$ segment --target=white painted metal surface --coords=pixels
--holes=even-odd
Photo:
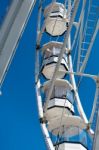
[[[23,31],[32,10],[35,3],[35,0],[26,0],[22,1],[18,0],[13,0],[12,3],[12,4],[5,19],[3,24],[0,30],[0,83],[3,82],[4,77],[8,70],[8,68],[14,55],[16,46],[17,46],[20,38],[21,38],[22,34]]]
[[[55,47],[56,49],[57,54],[61,53],[59,52],[61,51],[57,49],[61,49],[63,45],[63,44],[64,43],[55,41],[51,41],[43,45],[42,49],[43,53],[48,49],[50,49],[53,54],[53,51],[56,51],[52,49]],[[68,55],[69,51],[66,47],[65,49],[65,53],[67,53]]]
[[[56,64],[58,61],[58,57],[54,56],[43,60],[43,62],[42,66],[43,64],[42,68],[42,72],[44,76],[48,79],[51,79],[53,75],[56,65]],[[66,73],[65,73],[68,67],[68,66],[65,59],[63,58],[61,62],[60,69],[59,67],[59,72],[57,74],[58,79],[59,78],[63,78],[64,77]]]
[[[66,10],[63,4],[55,2],[56,3],[53,3],[48,6],[47,7],[44,12],[45,20],[46,31],[53,36],[57,36],[62,34],[67,30],[66,23],[67,22],[69,22],[65,20],[67,19],[68,20],[66,17]],[[50,15],[48,17],[48,15],[50,11]]]
[[[98,19],[94,32],[91,38],[91,41],[89,46],[85,57],[81,67],[80,70],[80,72],[83,72],[85,68],[88,61],[88,59],[90,55],[92,48],[93,45],[96,38],[97,34],[99,31],[99,19]]]
[[[52,75],[49,79],[51,79],[52,80],[46,82],[43,85],[45,99],[43,102],[43,107],[40,100],[40,102],[38,98],[39,107],[42,107],[42,111],[43,117],[41,121],[46,124],[45,126],[46,130],[48,129],[52,136],[57,137],[58,141],[59,141],[61,137],[64,138],[64,134],[68,135],[73,138],[73,136],[78,135],[79,135],[78,130],[79,128],[80,132],[84,130],[92,137],[94,136],[94,133],[89,124],[89,122],[83,109],[78,92],[78,89],[74,75],[89,77],[94,79],[97,80],[97,76],[76,72],[73,71],[73,67],[71,51],[75,43],[78,32],[82,23],[82,20],[84,16],[84,11],[86,2],[87,1],[83,0],[82,5],[81,15],[79,19],[79,21],[74,23],[74,20],[79,3],[79,0],[75,1],[69,0],[65,0],[65,6],[66,6],[66,2],[68,1],[68,9],[66,8],[70,16],[69,17],[70,20],[69,25],[65,37],[62,47],[61,45],[61,50],[58,56],[59,56],[54,67],[51,66],[50,71],[48,68],[45,74]],[[58,94],[59,96],[59,92],[62,94],[64,90],[61,89],[62,84],[63,86],[63,82],[61,79],[57,79],[57,75],[59,71],[62,73],[62,71],[60,71],[61,62],[63,60],[64,54],[68,49],[68,53],[69,67],[68,65],[69,70],[65,72],[65,69],[63,72],[69,74],[70,79],[69,80],[71,84],[72,82],[72,86],[70,86],[70,89],[73,89],[75,98],[76,106],[77,106],[80,117],[76,114],[72,115],[68,109],[66,108],[68,108],[74,112],[74,108],[67,99],[63,99],[55,97],[52,97],[54,91],[55,85],[60,87]],[[49,29],[51,29],[50,34],[50,41],[52,37],[51,36],[56,36],[53,34],[56,23],[54,19],[54,23],[50,23],[47,19],[49,18],[50,20],[55,15],[57,15],[57,12],[54,12],[54,15],[52,14],[50,9],[52,9],[53,9],[53,3],[52,3],[50,8],[48,7],[46,10],[45,16],[46,18],[41,30],[39,33],[37,41],[38,46],[40,46],[40,42],[42,37],[43,32],[44,32],[46,27],[46,23],[50,24]],[[87,148],[86,148],[80,144],[75,143],[77,144],[76,145],[75,147],[74,143],[67,143],[64,141],[65,142],[59,150],[87,150]],[[45,55],[44,59],[50,59],[49,64],[51,63],[50,56],[54,55],[55,53],[49,49],[48,44],[48,43],[44,45],[44,50],[42,47],[43,56],[45,53]],[[71,29],[74,24],[76,24],[76,27],[77,31],[74,38],[73,44],[71,47],[71,42],[70,35]],[[51,48],[53,47],[53,43],[49,42],[49,44]],[[54,33],[58,36],[56,40],[59,38],[59,34]],[[59,45],[59,44],[60,43],[56,43],[57,49]],[[45,66],[46,67],[47,66],[47,62],[46,60]],[[43,128],[43,133],[45,136],[45,132]],[[62,15],[60,12],[58,15],[61,15],[62,18]],[[65,144],[70,144],[69,147]],[[58,83],[57,80],[61,80]],[[49,16],[47,18],[46,14]],[[59,142],[60,146],[62,145]],[[54,32],[58,31],[58,29]],[[43,64],[44,62],[45,60],[43,60]],[[53,69],[53,73],[51,72]],[[72,8],[71,6],[72,3]],[[53,53],[52,55],[50,54]],[[53,143],[49,144],[50,145]]]
[[[68,80],[60,79],[58,78],[55,80],[54,87],[55,85],[59,87],[63,87],[63,88],[65,91],[68,90],[73,90],[73,87]],[[43,88],[44,90],[48,90],[50,86],[50,82],[52,81],[48,81],[44,83]],[[64,88],[65,88],[66,89],[64,89]]]
[[[37,103],[38,107],[39,119],[42,119],[44,117],[43,114],[42,100],[40,92],[40,81],[38,81],[38,83],[36,85],[36,89]],[[49,150],[54,150],[54,147],[51,140],[47,129],[46,124],[41,122],[40,124],[41,126],[42,132],[43,132],[46,143]]]
[[[41,128],[46,142],[48,150],[55,150],[55,149],[51,140],[47,129],[46,124],[42,123],[44,124],[41,124]]]
[[[62,114],[64,108],[64,115],[72,115],[73,111],[74,113],[74,108],[72,104],[67,100],[63,99],[55,98],[56,99],[51,99],[49,103],[48,108],[46,115],[47,120],[50,121],[51,119],[55,119],[61,115],[59,114]],[[57,125],[57,122],[56,123]]]
[[[86,129],[87,127],[87,126],[81,118],[82,117],[76,116],[67,115],[63,113],[62,118],[62,119],[61,121],[61,116],[60,116],[49,121],[48,127],[49,131],[50,131],[54,132],[52,133],[56,135],[59,133],[61,134],[64,132],[61,132],[65,130],[65,128],[70,127],[77,127],[81,129]]]
[[[90,118],[89,119],[89,123],[93,124],[92,123],[94,118],[95,112],[96,114],[96,116],[98,112],[97,112],[99,108],[98,109],[99,105],[99,81],[98,84],[96,79],[96,90],[94,99],[93,106]],[[98,78],[98,80],[99,80],[99,79]]]
[[[44,57],[42,65],[42,72],[44,76],[48,79],[51,79],[53,75],[56,65],[56,64],[58,61],[58,56],[61,50],[62,46],[63,43],[59,42],[51,41],[53,42],[49,42],[45,44],[42,48],[43,56]],[[66,50],[63,56],[59,70],[58,74],[57,72],[57,77],[59,78],[63,78],[65,75],[66,70],[68,70],[68,64],[67,55],[68,51],[65,47]]]
[[[74,112],[74,108],[72,104],[66,99],[56,98],[54,98],[50,100],[48,105],[48,109],[49,109],[52,107],[57,106],[55,107],[59,107],[62,108],[60,107],[68,108],[73,112]],[[55,113],[51,113],[54,115],[55,115]],[[50,110],[46,111],[48,112]],[[58,111],[53,111],[56,112]],[[63,108],[62,109],[63,111]]]
[[[84,146],[78,143],[79,144],[75,143],[62,143],[64,144],[60,144],[58,150],[87,150]]]
[[[76,100],[78,110],[80,114],[81,118],[83,118],[84,122],[87,124],[88,124],[88,120],[82,106],[79,95],[77,89],[76,82],[73,74],[71,74],[71,80],[74,88]],[[71,55],[69,55],[70,69],[71,72],[73,72],[73,66],[72,59]],[[89,133],[92,138],[93,138],[94,134],[93,130],[91,129],[89,129]],[[68,45],[70,49],[71,47],[70,38],[70,36],[68,40],[70,41],[68,43],[70,44]]]
[[[99,150],[99,109],[98,111],[98,116],[97,121],[95,134],[93,146],[93,150]]]

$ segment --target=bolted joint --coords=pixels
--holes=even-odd
[[[41,119],[40,117],[40,122],[41,124],[46,123],[47,123],[46,117],[42,117]]]
[[[90,128],[90,125],[92,124],[88,123],[86,128],[87,132]]]
[[[67,55],[70,56],[71,54],[71,50],[69,48],[68,53]]]
[[[69,24],[70,23],[66,22],[66,27],[69,28]]]
[[[39,50],[41,48],[40,45],[36,45],[36,50]]]

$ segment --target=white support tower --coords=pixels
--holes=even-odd
[[[1,85],[8,70],[10,64],[15,53],[15,50],[19,42],[26,25],[27,22],[34,6],[35,2],[35,0],[12,0],[11,5],[8,12],[5,17],[4,21],[0,29],[0,85]]]

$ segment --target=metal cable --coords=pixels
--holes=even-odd
[[[79,39],[80,33],[79,36],[78,36],[76,45],[74,54],[73,63],[73,67],[76,59],[76,58],[78,50],[77,47],[78,49]]]
[[[57,143],[58,143],[60,136],[59,138],[60,135],[61,127],[63,115],[64,113],[65,108],[66,110],[65,106],[67,99],[65,99],[65,100],[62,112],[61,117],[60,125],[59,126],[59,130],[58,135],[57,133],[58,138],[56,142]],[[75,98],[76,98],[74,94],[74,97],[72,105],[74,102],[75,102]],[[72,106],[71,104],[70,112],[72,110]],[[70,116],[68,113],[67,116]],[[58,150],[57,148],[56,150]],[[57,144],[57,146],[58,146],[58,145]]]

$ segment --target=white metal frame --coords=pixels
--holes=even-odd
[[[98,150],[99,148],[99,109],[98,112],[97,121],[95,134],[93,146],[93,150]]]
[[[88,59],[90,55],[92,48],[93,45],[96,37],[99,30],[99,19],[98,22],[97,22],[95,30],[93,36],[92,36],[90,44],[88,48],[86,56],[80,69],[80,72],[83,72],[85,68],[88,61]]]
[[[46,115],[46,110],[47,112],[48,105],[51,95],[54,85],[56,78],[57,73],[59,69],[60,64],[62,59],[63,54],[65,50],[66,45],[68,44],[68,49],[71,51],[73,48],[74,47],[77,36],[79,29],[80,25],[81,27],[81,22],[83,18],[84,8],[85,8],[86,0],[83,0],[83,4],[80,17],[76,27],[76,32],[72,46],[71,44],[70,37],[70,33],[73,23],[74,25],[74,20],[79,3],[79,0],[75,0],[74,11],[70,20],[70,24],[66,34],[65,37],[64,41],[63,46],[60,53],[57,64],[56,65],[55,71],[51,80],[48,97],[47,97],[44,109],[43,111],[43,109],[41,97],[39,91],[40,93],[40,82],[41,81],[37,80],[38,76],[37,72],[39,72],[38,70],[36,73],[36,85],[37,99],[39,112],[39,116],[40,118],[44,118]],[[78,110],[80,115],[83,119],[87,126],[88,125],[89,125],[89,122],[83,109],[78,92],[76,84],[74,75],[89,77],[97,81],[98,77],[95,75],[85,74],[81,72],[74,72],[73,69],[72,58],[70,53],[69,56],[69,60],[70,70],[65,72],[68,74],[70,74],[72,84],[74,88],[76,100]],[[47,142],[49,149],[53,150],[54,148],[54,147],[50,139],[49,135],[47,131],[46,123],[41,123],[41,128],[42,126],[43,133]],[[92,41],[88,50],[88,53],[84,63],[84,67],[85,66],[89,57],[89,55],[97,33],[98,28],[96,25],[96,29],[93,36]],[[37,44],[39,47],[42,36],[42,35],[45,29],[45,22],[42,27],[41,32],[39,27],[38,32]],[[94,131],[89,127],[89,129],[87,130],[91,138],[92,137],[93,139],[94,135]],[[93,110],[91,116],[91,120],[92,120],[94,113],[95,110],[93,106]],[[36,64],[38,69],[39,62],[38,58],[37,58]],[[37,53],[36,57],[38,57],[39,54],[39,52],[37,49]],[[70,0],[69,2],[69,8],[70,6]],[[94,105],[95,107],[95,103],[94,101]],[[44,110],[44,114],[43,113]],[[43,115],[45,114],[45,116]],[[69,12],[69,9],[68,10]],[[39,19],[40,21],[40,18]],[[40,25],[40,22],[39,23]]]
[[[37,0],[26,0],[22,1],[18,0],[13,0],[8,12],[2,25],[0,29],[0,84],[2,84],[5,76],[8,70],[9,66],[11,63],[13,57],[15,53],[15,50],[21,37],[24,30],[27,22],[31,13],[33,8],[36,1]]]

